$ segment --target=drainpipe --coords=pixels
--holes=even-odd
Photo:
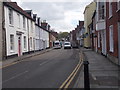
[[[2,21],[1,23],[0,21],[0,57],[0,61],[2,61],[3,55],[3,50],[2,52],[3,46],[2,48],[3,43],[2,40],[3,42],[2,37],[3,26],[2,15],[3,16],[2,12],[3,14],[2,10],[3,11],[2,7],[3,9],[3,2],[0,1],[0,20],[1,22]]]
[[[120,67],[120,21],[118,24],[118,61],[119,59],[118,63]]]
[[[2,59],[6,59],[7,54],[6,45],[6,34],[5,23],[5,19],[4,10],[4,6],[2,2],[2,36],[1,34],[2,38]]]
[[[28,30],[28,53],[30,53],[30,48],[29,37],[29,22],[27,18],[27,22],[28,26],[27,24]]]

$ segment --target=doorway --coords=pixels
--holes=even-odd
[[[101,31],[102,41],[102,54],[105,55],[106,55],[106,30],[102,30],[104,31]]]
[[[18,35],[18,56],[21,56],[22,55],[21,48],[21,35]]]

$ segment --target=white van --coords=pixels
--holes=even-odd
[[[60,41],[55,41],[54,44],[54,48],[57,49],[61,49],[61,46]]]

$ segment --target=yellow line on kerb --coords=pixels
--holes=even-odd
[[[0,67],[0,69],[13,65],[19,63],[20,61],[16,62],[13,62],[4,66]]]
[[[59,90],[62,88],[68,88],[70,84],[74,78],[82,64],[83,63],[81,63],[83,59],[82,54],[80,55],[80,59],[77,65],[73,71],[70,75],[63,83],[59,88]]]
[[[66,85],[65,88],[68,88],[75,76],[80,68],[82,64],[83,63],[81,63],[72,77]]]

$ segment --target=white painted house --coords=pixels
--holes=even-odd
[[[7,56],[6,54],[7,57],[12,56],[20,56],[30,51],[34,51],[35,48],[34,43],[34,34],[35,26],[34,22],[35,23],[33,19],[21,8],[18,6],[16,2],[4,2],[4,8],[5,22],[6,38],[6,48],[7,54],[6,52]]]
[[[105,19],[106,21],[105,17],[106,11],[106,6],[105,2],[95,2],[97,3],[96,16],[96,31],[98,31],[98,50],[100,48],[103,50],[101,51],[100,52],[104,55],[106,55],[107,52],[106,47],[106,23]],[[101,46],[100,44],[101,42]],[[98,51],[98,52],[99,52],[100,51]]]
[[[49,31],[45,30],[43,30],[43,37],[45,41],[45,48],[49,48]]]
[[[40,37],[41,49],[44,49],[49,48],[49,31],[44,29],[41,27],[40,30]]]
[[[39,17],[37,17],[37,14],[34,14],[33,17],[36,22],[35,27],[35,51],[43,50],[44,49],[49,48],[49,31],[45,29],[42,27],[41,26],[41,21]]]
[[[29,42],[28,41],[29,47],[29,52],[31,52],[35,51],[35,22],[33,18],[33,14],[32,10],[24,10],[30,17],[32,20],[27,20],[28,28],[28,38],[29,36],[28,40]]]
[[[39,51],[43,49],[41,49],[41,43],[42,45],[40,38],[40,32],[41,34],[40,29],[41,29],[40,24],[40,18],[36,16],[38,15],[36,14],[34,14],[33,17],[35,21],[35,51]]]

